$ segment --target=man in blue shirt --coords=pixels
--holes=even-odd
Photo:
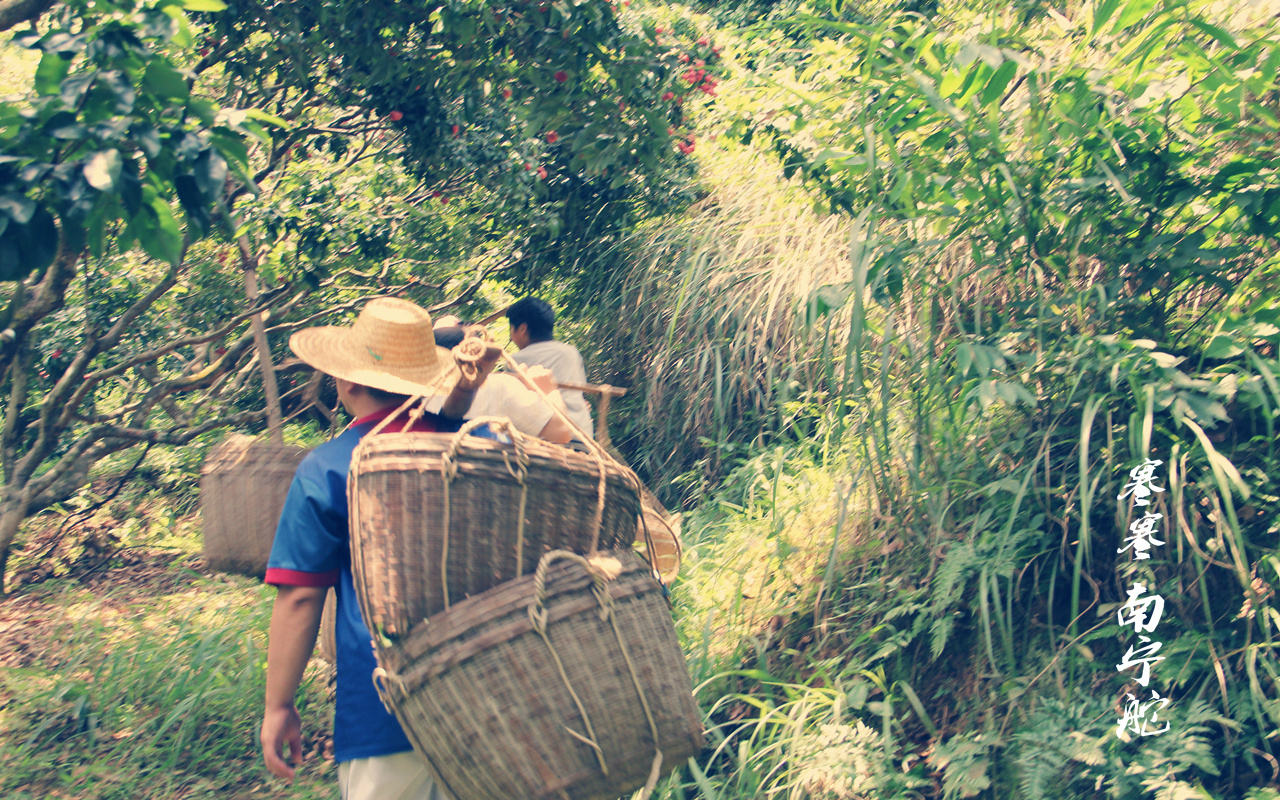
[[[301,360],[336,379],[339,399],[355,420],[342,434],[312,451],[299,466],[282,512],[265,580],[278,588],[269,631],[266,701],[261,736],[264,759],[271,773],[291,780],[301,756],[301,722],[293,700],[313,648],[327,589],[336,586],[336,704],[334,724],[334,746],[344,800],[448,800],[423,760],[414,751],[396,719],[384,707],[371,679],[377,665],[368,629],[362,619],[354,592],[348,534],[347,474],[353,452],[360,439],[413,395],[448,395],[438,414],[425,414],[410,430],[457,431],[477,388],[490,373],[502,351],[491,346],[471,376],[460,376],[449,351],[435,346],[430,316],[410,301],[381,297],[366,304],[354,325],[305,329],[294,334],[289,345]],[[401,431],[405,420],[392,420],[383,430]]]

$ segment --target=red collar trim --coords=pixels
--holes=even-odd
[[[350,425],[354,427],[366,424],[379,422],[392,414],[397,410],[398,406],[394,406],[385,408],[355,420]]]

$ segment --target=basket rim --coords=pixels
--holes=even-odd
[[[393,459],[397,456],[439,457],[454,441],[456,433],[424,432],[409,432],[384,433],[362,442],[358,458],[353,459],[352,468],[353,473],[366,462]],[[531,462],[537,462],[541,466],[558,466],[570,471],[584,471],[598,477],[602,462],[608,477],[621,479],[631,488],[627,479],[631,470],[610,460],[598,460],[590,455],[527,436],[522,445]],[[500,461],[518,452],[515,445],[472,435],[463,436],[458,452],[470,458]],[[409,450],[403,454],[394,451]]]
[[[534,623],[526,611],[533,602],[537,576],[530,574],[503,583],[481,594],[468,598],[413,626],[407,634],[391,645],[382,647],[388,669],[413,683],[440,675],[496,645],[516,638],[534,630]],[[599,602],[591,590],[592,579],[579,564],[564,563],[549,566],[545,579],[547,599],[546,627],[599,607]],[[653,577],[646,562],[631,550],[600,551],[609,555],[624,554],[622,573],[605,583],[612,603],[662,591],[662,587]],[[476,627],[491,625],[486,631],[469,638],[462,638]]]

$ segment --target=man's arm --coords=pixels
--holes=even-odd
[[[454,349],[454,355],[462,374],[441,407],[440,415],[452,419],[463,419],[470,408],[475,396],[476,389],[487,379],[502,356],[502,349],[476,338],[468,338]]]
[[[298,764],[302,758],[301,723],[295,704],[295,696],[313,650],[328,587],[296,586],[279,586],[271,618],[268,644],[265,711],[260,736],[266,767],[276,776],[292,780],[296,769],[288,763]],[[286,745],[288,749],[288,760],[282,756]]]
[[[526,368],[519,376],[522,380],[532,384],[529,391],[541,390],[544,397],[539,397],[539,402],[549,401],[554,408],[567,415],[567,409],[560,394],[554,376],[548,368],[539,365]],[[566,444],[572,439],[573,429],[554,412],[537,436],[544,440],[559,444]]]

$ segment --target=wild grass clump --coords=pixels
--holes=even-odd
[[[682,499],[706,498],[685,525],[694,540],[683,600],[699,611],[685,635],[705,628],[707,660],[732,671],[715,684],[754,700],[716,709],[711,721],[729,743],[685,778],[707,796],[797,795],[795,750],[747,733],[787,701],[870,683],[868,703],[844,706],[882,737],[880,752],[903,775],[923,764],[934,786],[909,790],[931,797],[1258,797],[1280,781],[1275,731],[1280,725],[1280,618],[1273,599],[1280,576],[1276,436],[1280,415],[1280,313],[1274,292],[1276,216],[1255,203],[1274,194],[1275,115],[1264,105],[1279,37],[1273,20],[1225,19],[1221,4],[1189,3],[1138,9],[1101,4],[1046,18],[964,8],[963,21],[908,19],[835,26],[809,16],[791,21],[812,47],[781,47],[783,23],[745,32],[740,46],[755,64],[722,106],[730,135],[777,155],[782,176],[794,176],[844,216],[812,213],[810,197],[738,147],[703,153],[710,196],[678,219],[635,238],[634,266],[602,316],[605,346],[640,365],[632,382],[646,406],[624,448],[658,486],[679,478]],[[777,584],[815,589],[767,597],[755,614],[752,580],[777,566],[768,547],[805,539],[839,542],[831,497],[851,509],[854,546],[831,558],[789,562]],[[1138,583],[1165,603],[1151,685],[1117,666],[1138,637],[1116,615]],[[1116,735],[1128,698],[1154,690],[1171,700],[1172,731],[1150,740]],[[796,453],[780,496],[715,488],[760,465],[779,444]],[[1161,491],[1143,508],[1123,492],[1132,467],[1152,459]],[[1147,512],[1160,516],[1152,558],[1135,559],[1130,526]],[[789,513],[827,494],[822,536]],[[716,627],[708,607],[741,622],[746,632]],[[852,486],[849,499],[820,487]],[[826,236],[821,258],[808,243]],[[638,321],[619,333],[617,316]]]
[[[51,617],[39,662],[0,674],[0,690],[7,699],[0,714],[0,794],[13,800],[63,796],[97,800],[190,797],[245,797],[266,787],[257,738],[265,686],[266,631],[271,605],[270,590],[246,581],[212,582],[189,573],[174,579],[193,584],[155,598],[126,605],[70,588],[46,608]],[[335,774],[317,755],[331,722],[323,671],[309,670],[300,696],[310,767],[291,797],[333,797]]]
[[[593,371],[630,386],[633,391],[619,402],[624,426],[613,434],[622,450],[668,501],[702,495],[753,448],[764,446],[780,433],[799,428],[821,415],[825,400],[836,391],[830,361],[833,349],[843,350],[826,319],[833,305],[822,288],[850,280],[850,225],[836,217],[815,213],[804,190],[783,180],[780,171],[749,149],[724,143],[705,146],[698,157],[709,194],[680,216],[641,228],[618,247],[628,260],[622,275],[603,287],[591,336],[596,352],[587,356]],[[684,475],[681,488],[671,486],[672,477]]]

